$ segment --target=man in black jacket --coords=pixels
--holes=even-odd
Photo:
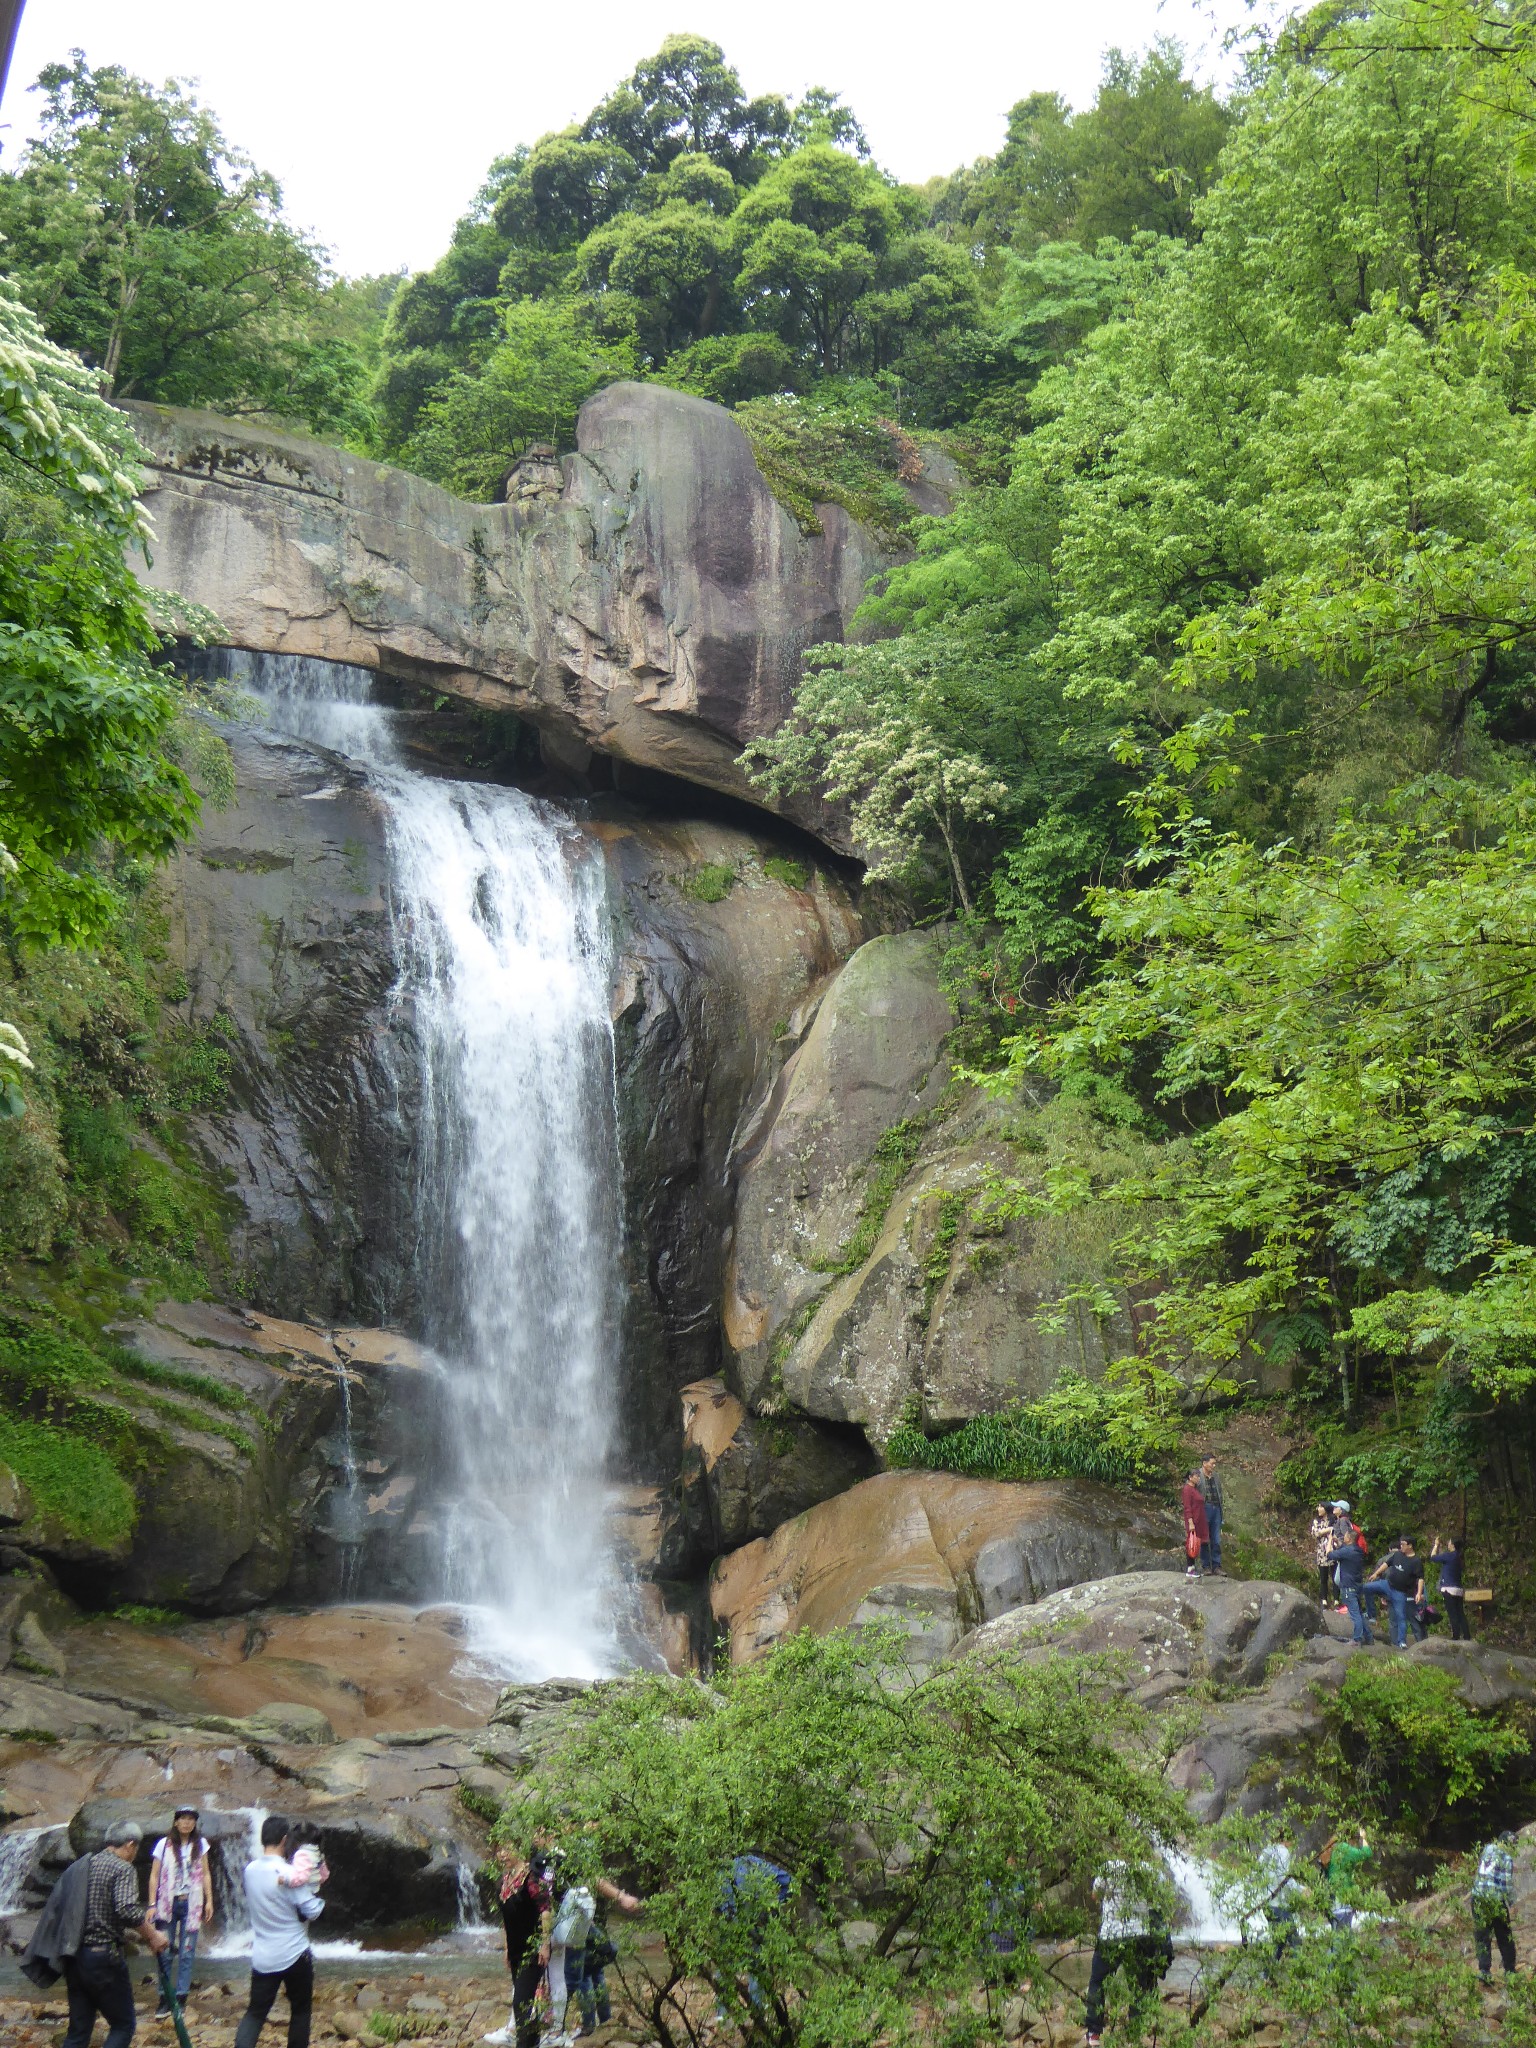
[[[136,2009],[122,1945],[127,1934],[139,1933],[154,1954],[163,1951],[169,1942],[140,1903],[134,1865],[143,1833],[135,1822],[123,1821],[108,1829],[104,1849],[77,1860],[64,1874],[48,1899],[21,1966],[32,1981],[47,1989],[62,1971],[68,1992],[69,2026],[61,2048],[87,2048],[98,2012],[108,2023],[103,2048],[129,2048],[136,2026]]]

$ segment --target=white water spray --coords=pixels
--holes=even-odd
[[[24,1911],[28,1881],[39,1843],[48,1830],[44,1828],[31,1828],[0,1835],[0,1917]]]
[[[446,1362],[446,1436],[453,1465],[443,1502],[443,1594],[475,1613],[474,1647],[520,1677],[599,1676],[617,1661],[604,1530],[603,1472],[609,1446],[617,1348],[620,1205],[604,869],[599,850],[559,812],[517,790],[429,777],[402,765],[387,712],[369,703],[367,672],[285,657],[245,656],[229,673],[264,700],[274,728],[359,760],[386,811],[391,911],[401,975],[393,997],[393,1042],[405,1100],[417,1099],[417,1265],[428,1338]]]

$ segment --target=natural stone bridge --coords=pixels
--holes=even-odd
[[[736,762],[743,744],[782,721],[806,646],[844,636],[867,580],[884,562],[874,539],[837,506],[820,508],[821,534],[806,535],[770,494],[742,431],[724,410],[660,386],[625,383],[606,388],[582,409],[576,455],[525,461],[513,474],[508,504],[472,505],[417,477],[317,442],[209,414],[138,404],[128,408],[152,464],[145,498],[157,535],[148,580],[211,609],[232,646],[357,664],[526,716],[557,764],[579,772],[594,752],[763,804]],[[779,807],[835,843],[842,836],[822,806]]]

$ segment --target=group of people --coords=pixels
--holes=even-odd
[[[1319,1593],[1324,1612],[1334,1608],[1350,1617],[1353,1639],[1358,1645],[1375,1642],[1370,1623],[1379,1620],[1380,1601],[1386,1601],[1391,1643],[1405,1649],[1410,1634],[1424,1641],[1431,1623],[1440,1618],[1426,1595],[1425,1564],[1439,1567],[1439,1595],[1454,1640],[1470,1640],[1465,1614],[1464,1547],[1461,1538],[1434,1538],[1428,1557],[1420,1556],[1410,1535],[1400,1536],[1369,1572],[1369,1543],[1347,1500],[1317,1503],[1309,1531],[1315,1546]]]
[[[525,1857],[510,1849],[501,1851],[499,1897],[512,1990],[512,2008],[506,2025],[482,2037],[495,2048],[531,2048],[540,2037],[546,2009],[550,2031],[545,2048],[567,2048],[611,2018],[605,1971],[616,1952],[607,1933],[605,1910],[611,1903],[626,1912],[639,1912],[641,1900],[605,1878],[590,1887],[567,1880],[564,1857],[546,1835],[535,1834]],[[580,2025],[570,2030],[573,2006]]]
[[[52,1890],[21,1963],[31,1981],[46,1989],[64,1978],[70,2022],[61,2048],[87,2048],[98,2014],[107,2024],[103,2048],[129,2048],[138,2020],[124,1943],[136,1935],[156,1958],[161,1991],[156,2019],[170,2018],[189,1993],[199,1934],[213,1916],[212,1857],[195,1808],[178,1808],[169,1834],[153,1845],[147,1909],[140,1901],[136,1867],[144,1831],[130,1819],[108,1827],[103,1848],[72,1863]],[[311,1834],[284,1818],[270,1815],[260,1826],[260,1853],[244,1867],[243,1886],[252,1932],[250,1998],[237,2028],[235,2048],[254,2048],[280,1989],[286,1992],[289,2007],[288,2048],[309,2048],[314,1968],[307,1927],[324,1909],[318,1890],[331,1874]]]
[[[1224,1509],[1222,1491],[1215,1455],[1208,1455],[1201,1463],[1190,1468],[1183,1484],[1181,1498],[1188,1576],[1219,1575],[1223,1573],[1221,1539]]]

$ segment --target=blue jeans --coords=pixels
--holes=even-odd
[[[200,1930],[187,1927],[189,1903],[186,1897],[173,1901],[171,1921],[156,1921],[168,1935],[169,1945],[165,1958],[168,1973],[172,1975],[176,1999],[183,2002],[190,1991],[194,1959]]]
[[[1210,1569],[1219,1571],[1221,1567],[1221,1545],[1222,1509],[1207,1506],[1207,1518],[1209,1533],[1209,1545]]]
[[[1351,1620],[1355,1643],[1370,1644],[1374,1639],[1366,1618],[1363,1603],[1363,1590],[1359,1582],[1345,1582],[1341,1588],[1344,1601]]]
[[[1394,1647],[1405,1648],[1408,1630],[1412,1629],[1415,1639],[1421,1641],[1427,1639],[1427,1629],[1419,1622],[1413,1597],[1405,1590],[1399,1592],[1388,1586],[1386,1590]]]

